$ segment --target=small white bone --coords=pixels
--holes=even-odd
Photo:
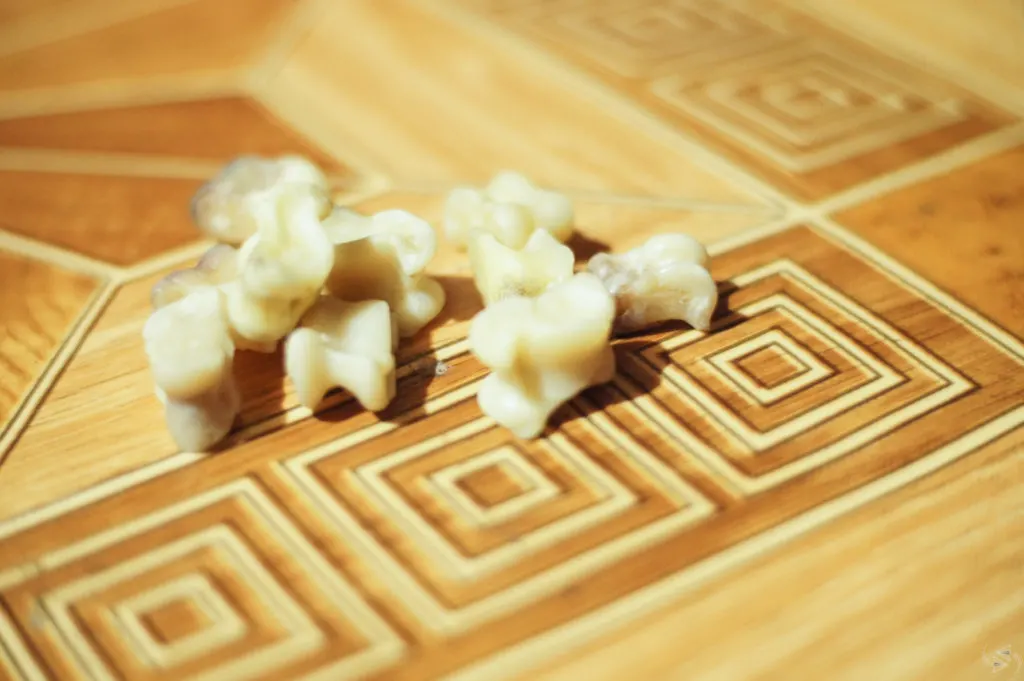
[[[471,322],[469,337],[470,350],[492,371],[482,382],[478,394],[478,402],[483,412],[521,438],[533,438],[542,433],[552,413],[561,405],[587,387],[611,380],[615,370],[615,360],[609,338],[615,311],[614,300],[597,277],[588,273],[580,273],[550,287],[536,298],[519,296],[505,298],[483,309]]]
[[[564,243],[572,236],[574,213],[571,201],[563,194],[538,188],[521,174],[505,171],[495,176],[485,188],[457,187],[447,196],[444,212],[444,227],[446,238],[461,248],[468,247],[472,235],[479,232],[489,233],[504,245],[517,250],[523,248],[534,231],[540,229],[547,231],[557,240]]]
[[[331,388],[341,387],[349,391],[364,408],[374,411],[383,410],[394,398],[396,385],[395,360],[392,350],[392,318],[386,302],[378,300],[349,302],[323,295],[303,318],[301,326],[290,334],[285,343],[285,365],[287,374],[294,385],[300,403],[313,410]]]
[[[224,244],[217,244],[212,247],[202,256],[194,267],[169,273],[155,284],[151,290],[151,304],[154,309],[159,309],[186,296],[192,292],[205,287],[217,287],[234,280],[238,275],[238,251],[234,247]]]
[[[527,207],[514,203],[498,203],[489,198],[484,191],[470,187],[460,187],[453,189],[446,200],[444,211],[444,227],[446,239],[463,249],[467,247],[472,234],[482,232],[490,234],[503,244],[511,248],[519,249],[523,247],[535,229],[533,217]]]
[[[300,318],[317,299],[334,264],[333,246],[319,217],[320,210],[317,198],[299,188],[264,196],[248,197],[247,201],[267,204],[262,210],[252,212],[257,216],[258,231],[241,246],[238,257],[238,278],[223,285],[227,298],[227,314],[239,347],[268,352],[297,325]]]
[[[222,294],[215,286],[204,286],[155,310],[144,325],[143,336],[144,346],[156,387],[157,395],[164,404],[168,428],[178,447],[188,451],[202,451],[219,441],[228,433],[239,410],[241,401],[232,371],[234,348],[226,321]]]
[[[533,218],[536,228],[546,230],[559,241],[565,243],[571,236],[573,231],[574,211],[571,200],[563,194],[538,187],[522,174],[509,171],[504,171],[497,174],[487,186],[486,192],[492,200],[502,203],[513,203],[527,207]]]
[[[326,283],[327,290],[335,297],[346,301],[383,300],[388,304],[396,320],[399,335],[404,338],[413,336],[439,314],[446,301],[445,291],[437,281],[425,275],[423,271],[436,252],[437,240],[432,227],[425,221],[405,211],[387,210],[368,217],[343,209],[334,212],[325,223],[326,230],[334,244],[334,266]]]
[[[489,233],[483,233],[473,237],[470,243],[468,254],[475,285],[486,306],[511,295],[533,297],[539,295],[551,285],[572,277],[575,258],[571,249],[558,241],[545,230],[536,230],[521,250],[515,250],[504,245]]]
[[[321,170],[308,160],[299,156],[289,155],[272,159],[249,155],[237,158],[225,166],[220,173],[202,186],[192,199],[191,210],[193,220],[207,236],[223,243],[239,245],[257,231],[259,217],[252,213],[266,204],[249,202],[248,198],[272,194],[290,185],[304,186],[307,192],[317,197],[322,217],[329,211],[330,205],[328,180]]]
[[[594,255],[588,263],[588,270],[599,277],[609,291],[615,297],[617,310],[615,324],[615,332],[626,333],[645,329],[667,320],[681,320],[698,330],[708,330],[718,299],[717,285],[707,268],[708,256],[706,249],[695,239],[685,234],[659,234],[629,251],[617,255],[602,253]]]

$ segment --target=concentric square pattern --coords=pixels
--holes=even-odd
[[[671,107],[691,115],[726,134],[788,172],[807,173],[966,121],[963,102],[936,92],[929,92],[878,67],[858,60],[856,56],[831,47],[798,44],[779,51],[736,62],[707,76],[689,72],[667,76],[652,83],[652,91]]]
[[[48,652],[44,661],[33,659],[26,646],[11,637],[12,625],[0,612],[0,632],[6,664],[25,678],[41,678],[40,661],[63,678],[86,678],[104,681],[125,678],[233,680],[270,672],[284,673],[323,650],[331,653],[320,663],[334,675],[362,674],[398,659],[405,646],[375,611],[308,546],[255,480],[243,478],[67,547],[49,556],[49,572],[42,583],[20,571],[0,572],[0,586],[6,589],[13,616],[44,624],[31,628],[33,643]],[[335,613],[324,612],[326,602]]]
[[[248,467],[240,475],[225,457],[213,457],[78,511],[76,527],[92,527],[85,537],[55,521],[0,544],[0,668],[17,677],[40,678],[45,668],[62,678],[247,679],[268,675],[350,679],[430,676],[472,665],[529,658],[532,645],[552,650],[621,625],[621,617],[664,601],[788,537],[951,462],[1024,422],[1022,350],[966,324],[934,300],[808,228],[796,227],[714,256],[727,308],[708,334],[673,325],[616,343],[617,376],[587,391],[558,413],[546,438],[521,441],[480,413],[475,397],[483,371],[463,345],[423,405],[406,396],[410,410],[377,419],[355,414],[341,424],[303,422],[232,451]],[[304,452],[311,431],[322,443]],[[416,668],[400,662],[415,650]]]
[[[762,491],[850,452],[878,437],[971,391],[974,383],[875,315],[790,260],[779,260],[734,278],[749,301],[715,323],[713,335],[685,331],[643,348],[629,363],[629,373],[646,385],[654,386],[661,376],[660,386],[643,403],[650,416],[727,479],[746,492]],[[798,373],[770,388],[756,383],[735,362],[765,347],[775,347]]]
[[[816,200],[1013,123],[1017,118],[964,90],[824,25],[787,3],[768,0],[657,0],[641,3],[623,0],[459,0],[520,34],[535,45],[590,72],[630,102],[640,104],[679,132],[723,152],[752,171],[806,199]]]
[[[402,431],[364,439],[360,433],[347,441],[291,460],[285,466],[308,497],[315,499],[349,544],[370,547],[395,532],[405,538],[384,555],[373,550],[374,561],[386,566],[403,599],[432,627],[448,633],[460,632],[524,606],[617,559],[644,537],[668,536],[712,513],[713,504],[622,432],[611,434],[586,419],[576,418],[544,440],[519,441],[480,413],[475,401],[476,383],[447,397],[437,416],[403,427]],[[506,467],[523,480],[523,493],[487,509],[456,491],[456,482],[471,472],[497,465]]]

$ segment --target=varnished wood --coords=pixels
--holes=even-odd
[[[0,0],[0,623],[0,679],[359,679],[364,681],[628,679],[1001,679],[1024,675],[1024,556],[1017,538],[1024,480],[1024,205],[1021,200],[1024,129],[1008,2],[985,8],[950,0],[918,20],[892,3],[665,0],[643,3],[508,0],[140,0],[136,3]],[[685,231],[709,245],[722,300],[709,334],[672,323],[616,341],[617,375],[560,408],[542,439],[522,442],[481,415],[474,393],[486,370],[467,349],[468,324],[480,307],[465,256],[443,240],[429,270],[447,290],[447,307],[422,334],[401,343],[396,400],[376,416],[337,391],[314,414],[298,405],[277,353],[238,355],[243,411],[224,445],[208,454],[177,451],[165,428],[140,341],[152,284],[169,271],[192,264],[207,246],[188,217],[188,198],[224,161],[243,153],[307,155],[330,175],[337,201],[364,211],[408,209],[439,227],[447,190],[507,168],[567,193],[576,204],[578,268],[594,253],[630,249],[658,232]]]
[[[98,286],[98,282],[80,274],[69,272],[45,263],[7,253],[0,252],[0,341],[3,349],[0,353],[0,424],[8,421],[24,393],[31,387],[62,341],[69,333],[73,322]]]
[[[1014,170],[1024,165],[1024,146],[1018,146],[934,179],[902,189],[836,215],[837,220],[939,285],[953,291],[966,302],[1018,336],[1024,336],[1024,228],[1020,222],[1024,208],[1024,187],[1014,179]]]

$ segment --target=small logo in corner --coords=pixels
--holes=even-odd
[[[994,674],[999,674],[1002,679],[1016,678],[1022,666],[1022,657],[1015,651],[1013,651],[1011,645],[1007,644],[996,648],[992,650],[985,650],[982,654],[982,661],[990,670]]]

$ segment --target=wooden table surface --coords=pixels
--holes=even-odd
[[[1024,6],[1014,1],[804,0],[0,0],[0,677],[7,679],[327,679],[857,681],[1024,679]],[[191,265],[207,246],[189,219],[188,200],[227,160],[244,153],[308,155],[331,175],[338,202],[368,211],[403,207],[438,225],[446,191],[510,168],[571,195],[577,207],[576,255],[629,248],[657,232],[686,231],[708,244],[724,304],[711,334],[669,325],[618,343],[618,377],[570,402],[545,440],[522,443],[482,417],[473,396],[485,370],[467,349],[466,325],[479,308],[465,257],[443,244],[431,267],[450,299],[433,326],[401,347],[398,398],[379,418],[336,393],[316,415],[298,406],[277,355],[241,355],[236,362],[246,404],[226,448],[211,455],[177,451],[167,433],[140,342],[150,287],[165,271]],[[462,461],[464,470],[457,499],[436,475]]]

